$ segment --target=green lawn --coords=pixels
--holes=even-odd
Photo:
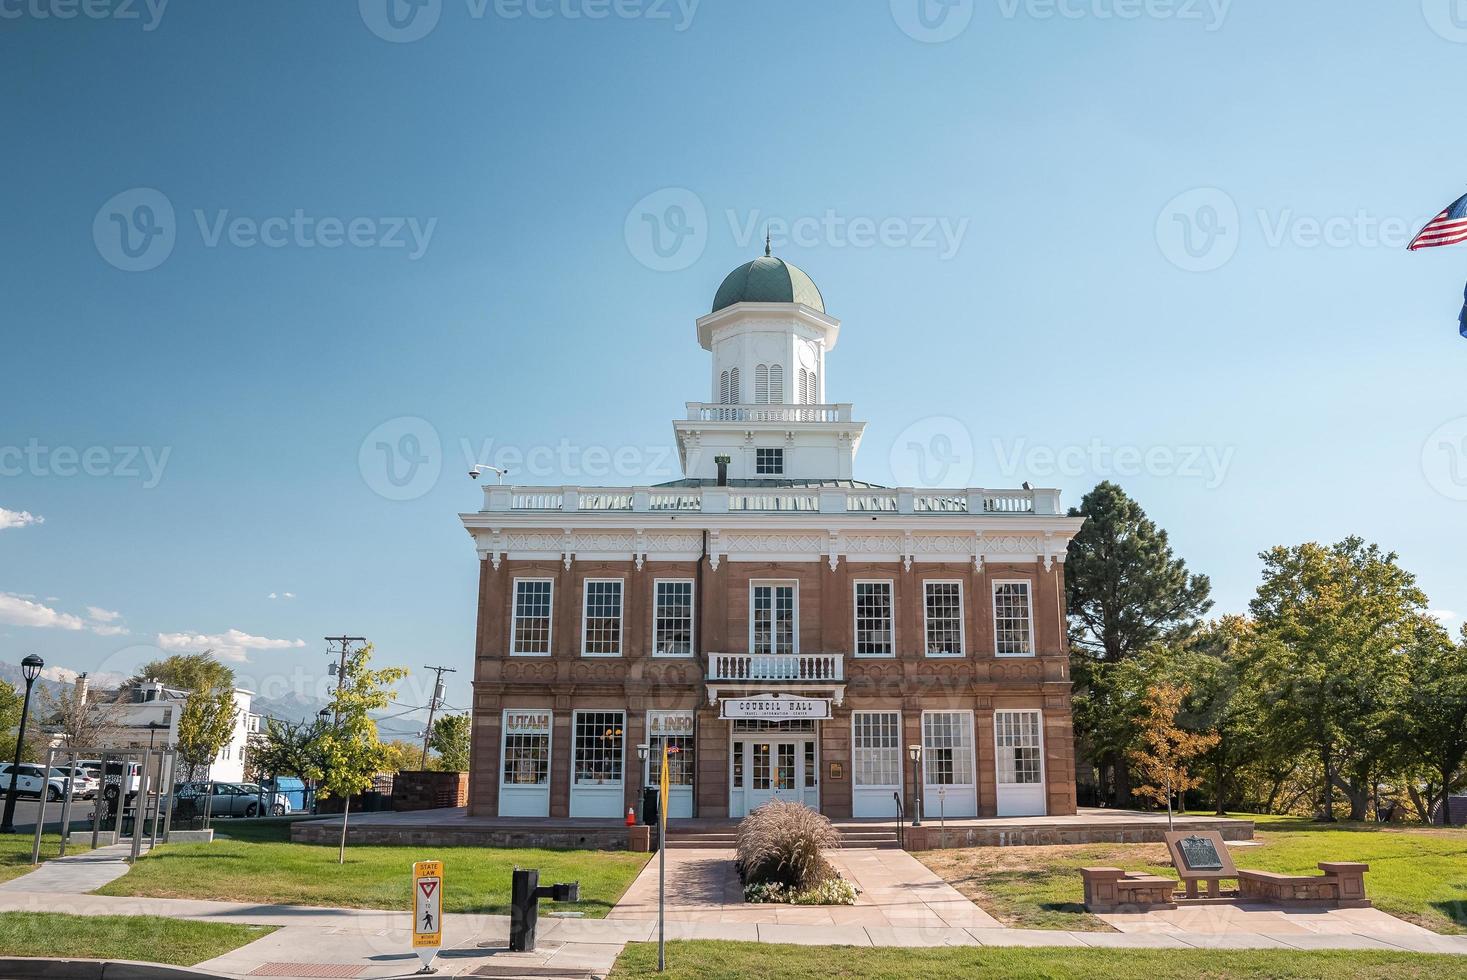
[[[1070,947],[1031,948],[953,947],[935,949],[843,947],[825,948],[702,941],[668,943],[666,973],[656,974],[656,943],[630,943],[616,963],[611,980],[648,977],[670,980],[730,980],[858,978],[865,980],[941,977],[1069,978],[1134,980],[1140,976],[1218,980],[1293,978],[1392,980],[1467,977],[1467,957],[1364,951],[1309,951],[1118,950]]]
[[[218,956],[270,934],[274,928],[143,916],[82,916],[57,913],[0,912],[0,955],[13,956],[140,960],[188,967]]]
[[[6,881],[27,873],[33,869],[30,863],[34,839],[33,834],[23,832],[12,835],[0,835],[0,881]],[[43,834],[41,856],[42,861],[56,857],[59,850],[60,837],[56,834]],[[67,849],[68,855],[90,851],[90,833],[76,831]]]
[[[1234,861],[1241,868],[1289,873],[1318,873],[1316,863],[1325,860],[1362,861],[1371,865],[1366,877],[1367,894],[1378,908],[1441,933],[1467,933],[1467,830],[1343,823],[1328,827],[1302,818],[1238,815],[1256,821],[1256,837],[1264,846],[1233,849]],[[1084,866],[1112,866],[1175,877],[1163,844],[1094,844],[1057,846],[952,849],[918,854],[920,860],[1006,924],[1023,927],[1107,931],[1104,922],[1082,910],[1083,889],[1078,869]]]
[[[508,914],[512,870],[516,867],[539,868],[541,882],[580,881],[582,901],[557,905],[542,903],[543,911],[583,911],[588,918],[605,917],[647,861],[648,855],[622,852],[474,847],[348,845],[345,865],[337,865],[337,846],[288,843],[287,820],[229,821],[215,821],[216,839],[212,844],[163,845],[141,859],[127,874],[99,890],[103,895],[211,899],[229,901],[389,909],[410,908],[412,863],[423,860],[442,860],[445,866],[444,911]]]

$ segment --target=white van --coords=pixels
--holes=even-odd
[[[32,764],[22,763],[17,770],[16,785],[18,795],[40,797],[43,791],[48,801],[55,802],[63,799],[66,789],[66,778],[53,769],[50,776],[45,775],[42,766]],[[0,793],[8,792],[10,784],[12,767],[10,763],[0,763]]]

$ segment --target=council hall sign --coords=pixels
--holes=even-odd
[[[719,701],[721,719],[746,719],[789,720],[794,719],[827,720],[831,718],[831,699],[801,697],[774,693],[741,698],[727,698]]]

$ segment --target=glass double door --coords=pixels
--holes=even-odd
[[[815,738],[786,739],[753,739],[734,742],[733,791],[731,801],[740,816],[773,799],[799,802],[818,810],[819,804]]]

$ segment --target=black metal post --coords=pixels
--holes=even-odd
[[[511,912],[509,946],[510,952],[527,952],[535,949],[538,918],[538,869],[517,869],[513,870],[512,883]]]
[[[10,779],[3,812],[3,819],[0,819],[0,833],[15,834],[13,821],[17,795],[18,768],[21,763],[29,708],[35,678],[27,675],[25,692],[13,763],[10,770]],[[45,793],[44,785],[40,793]]]

